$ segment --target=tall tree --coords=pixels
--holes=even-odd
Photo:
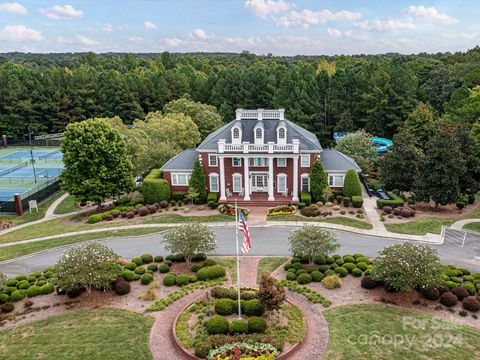
[[[318,157],[314,162],[310,170],[310,192],[312,197],[312,201],[315,202],[321,201],[324,202],[325,200],[325,191],[328,187],[328,182],[327,175],[324,170],[323,165]]]
[[[416,144],[422,147],[425,147],[428,141],[433,135],[436,129],[436,121],[435,121],[432,109],[429,105],[419,102],[413,111],[409,115],[406,121],[405,120],[404,128],[414,136]]]
[[[367,173],[370,171],[373,164],[373,160],[377,158],[377,152],[371,140],[372,136],[368,133],[362,129],[361,129],[356,132],[349,134],[339,140],[336,149],[341,152],[353,158],[361,168],[363,172]]]
[[[206,203],[207,198],[206,189],[206,180],[204,171],[198,159],[196,159],[193,168],[189,182],[189,190],[193,191],[197,195],[196,202],[203,204]]]

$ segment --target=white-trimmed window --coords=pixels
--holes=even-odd
[[[188,186],[189,182],[190,174],[186,173],[172,173],[171,176],[172,185],[175,186]]]
[[[287,175],[282,173],[277,175],[277,192],[281,193],[285,193],[287,190]]]
[[[218,159],[217,155],[213,154],[209,154],[209,166],[212,167],[217,167],[218,165]]]
[[[301,192],[309,192],[310,190],[310,182],[309,175],[307,174],[302,174],[301,177]]]
[[[215,192],[213,193],[219,192],[219,178],[218,174],[214,173],[210,173],[209,176],[210,192]]]
[[[232,175],[233,192],[236,193],[238,193],[242,191],[242,175],[237,173],[236,173]]]
[[[263,144],[264,142],[264,137],[263,130],[262,126],[258,126],[254,128],[254,135],[255,139],[254,143],[257,144]]]
[[[240,137],[240,131],[238,127],[234,127],[236,128],[233,128],[233,139],[239,139]]]
[[[232,158],[232,166],[235,167],[241,167],[241,158],[237,157],[233,157],[235,158]]]
[[[287,159],[285,158],[277,158],[277,167],[286,167]]]
[[[329,175],[329,186],[332,187],[343,187],[344,179],[344,175]]]
[[[278,138],[281,139],[285,139],[286,132],[285,129],[286,128],[280,127],[278,131]]]
[[[253,158],[249,158],[249,165],[253,167],[264,167],[268,166],[268,158],[264,157],[257,157]]]
[[[310,167],[310,155],[301,155],[301,167]]]

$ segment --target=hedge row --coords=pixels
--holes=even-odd
[[[167,202],[170,198],[170,188],[167,180],[161,178],[162,174],[161,169],[152,169],[150,173],[144,178],[141,189],[145,202],[150,203],[158,203],[163,200]]]

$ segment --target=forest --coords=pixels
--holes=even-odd
[[[287,118],[316,133],[323,145],[327,146],[331,143],[332,131],[351,131],[362,128],[374,135],[391,138],[420,102],[427,105],[435,118],[473,125],[480,118],[480,47],[465,52],[437,54],[402,55],[398,54],[343,56],[301,56],[295,57],[259,56],[246,52],[239,54],[216,53],[174,54],[166,52],[159,54],[39,54],[5,53],[0,56],[0,132],[17,139],[25,134],[29,125],[35,134],[62,132],[69,123],[96,117],[120,117],[125,124],[144,119],[148,113],[163,109],[170,101],[184,97],[216,107],[224,122],[233,119],[235,108],[286,108]]]

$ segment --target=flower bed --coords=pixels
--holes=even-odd
[[[215,349],[211,350],[207,358],[209,360],[238,359],[242,358],[267,360],[276,358],[280,352],[275,347],[267,343],[261,343],[247,340],[247,341],[240,343],[238,342],[225,344]]]
[[[218,209],[220,213],[228,215],[235,216],[235,206],[233,205],[227,204],[223,204],[219,206]],[[238,207],[244,216],[246,216],[250,213],[250,209],[241,207]]]
[[[272,207],[267,209],[266,212],[267,216],[287,215],[291,215],[296,213],[297,209],[295,206],[291,205],[279,205],[281,206]]]

